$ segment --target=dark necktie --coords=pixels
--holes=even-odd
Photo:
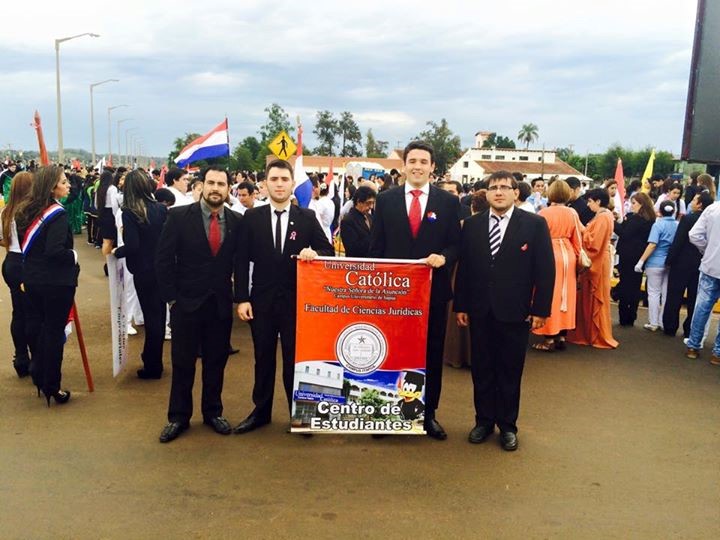
[[[413,197],[410,207],[409,214],[409,222],[411,231],[413,238],[417,237],[422,220],[421,215],[421,207],[419,198],[422,193],[422,190],[411,190],[410,193]]]
[[[282,255],[282,236],[281,217],[285,210],[276,210],[273,212],[277,215],[275,230],[275,251],[278,255]]]
[[[501,237],[500,224],[501,218],[495,215],[491,214],[490,216],[492,225],[489,235],[489,242],[491,255],[494,259],[499,249],[501,244]]]
[[[221,236],[217,213],[211,213],[210,218],[208,237],[209,245],[213,256],[216,256],[220,249],[221,243]]]

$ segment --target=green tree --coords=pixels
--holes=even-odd
[[[528,123],[523,125],[518,134],[517,139],[526,144],[526,149],[528,149],[530,143],[538,139],[538,126],[532,123]]]
[[[201,136],[200,134],[196,133],[185,133],[185,135],[181,137],[176,138],[173,142],[173,150],[169,153],[168,158],[168,163],[173,164],[175,160],[184,147],[190,142],[195,139]]]
[[[516,146],[513,140],[508,137],[492,133],[483,143],[482,148],[490,148],[494,147],[498,148],[515,149]]]
[[[280,105],[273,103],[263,110],[269,115],[266,122],[259,130],[260,140],[264,145],[269,142],[283,130],[292,135],[294,131],[288,115]]]
[[[443,118],[439,124],[429,120],[426,124],[429,128],[418,135],[415,139],[424,140],[433,146],[435,154],[435,173],[441,176],[444,175],[450,164],[455,162],[462,154],[461,143],[461,139],[451,131],[448,125],[447,120]]]
[[[378,391],[374,389],[364,389],[361,394],[358,400],[358,403],[363,406],[372,406],[376,409],[372,417],[375,418],[380,418],[383,416],[380,410],[383,404],[384,404],[384,400],[380,396]]]
[[[316,123],[313,132],[318,138],[320,144],[315,150],[315,154],[323,156],[329,156],[333,155],[333,148],[335,144],[337,135],[339,134],[339,127],[337,119],[334,118],[332,113],[326,110],[316,112]]]
[[[360,129],[355,121],[351,112],[346,111],[341,113],[340,118],[337,123],[340,137],[342,137],[340,156],[360,156],[362,152],[362,135]]]

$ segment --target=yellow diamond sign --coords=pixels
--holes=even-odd
[[[281,131],[268,145],[269,148],[274,155],[280,159],[286,160],[295,154],[297,148],[296,145],[292,139],[285,131]]]

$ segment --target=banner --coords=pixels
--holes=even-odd
[[[112,341],[113,373],[113,377],[117,377],[125,368],[127,364],[127,328],[128,324],[126,310],[125,277],[126,268],[124,262],[118,259],[113,255],[108,255],[107,260],[110,294],[111,331]]]
[[[430,267],[417,261],[397,260],[379,260],[319,257],[314,262],[297,262],[297,297],[296,358],[294,378],[291,431],[301,433],[423,434],[427,325],[432,271]]]

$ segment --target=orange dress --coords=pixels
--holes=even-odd
[[[568,333],[567,341],[581,345],[590,345],[597,348],[615,348],[620,344],[613,338],[610,311],[610,280],[611,262],[609,246],[614,224],[612,214],[608,211],[600,211],[588,224],[583,235],[583,246],[592,261],[592,267],[580,275],[577,299],[577,321],[575,330]]]
[[[565,330],[573,329],[576,325],[576,293],[577,289],[576,270],[576,263],[581,245],[580,235],[584,229],[575,210],[566,206],[552,205],[541,210],[538,214],[546,219],[551,236],[555,263],[555,280],[551,313],[542,327],[532,332],[538,335],[554,336]]]

